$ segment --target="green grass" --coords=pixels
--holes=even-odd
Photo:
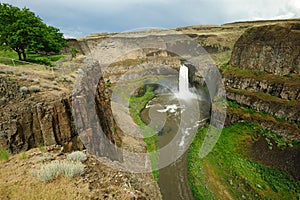
[[[27,154],[24,152],[23,151],[20,155],[19,159],[22,160],[28,159],[27,158]]]
[[[7,149],[0,148],[0,161],[4,161],[9,159],[10,155],[9,151],[5,150]]]
[[[252,114],[256,113],[256,110],[251,108],[245,108],[242,110],[246,113]]]
[[[29,59],[33,59],[34,61],[34,59],[43,58],[47,58],[52,62],[54,62],[66,57],[66,55],[58,54],[54,55],[50,55],[46,56],[48,55],[38,54],[29,54],[27,55]]]
[[[41,152],[45,152],[45,146],[41,144],[40,145],[39,143],[38,148]]]
[[[61,59],[66,57],[66,55],[60,54],[52,55],[34,54],[30,53],[28,54],[27,55],[27,62],[51,66],[54,66],[53,62],[55,62]],[[18,56],[16,52],[10,50],[6,50],[0,49],[0,58],[0,63],[13,66],[16,65],[22,65],[25,63],[19,62],[18,61]],[[3,58],[1,58],[1,57],[5,57]],[[14,62],[12,60],[13,58]]]
[[[272,149],[272,145],[271,140],[273,140],[279,148],[280,147],[285,147],[291,144],[291,142],[288,142],[284,137],[277,134],[269,130],[265,130],[260,128],[258,128],[259,133],[264,136],[265,136],[267,141],[269,145],[269,148]],[[255,127],[259,127],[258,125]]]
[[[150,159],[154,177],[155,180],[158,181],[158,174],[157,165],[159,157],[159,156],[155,151],[159,150],[158,149],[158,136],[156,132],[145,124],[142,120],[140,116],[140,112],[143,110],[146,105],[155,95],[151,87],[147,87],[147,89],[144,95],[139,97],[131,97],[130,100],[129,106],[130,112],[135,122],[141,129],[144,136],[144,140],[146,144]]]
[[[208,156],[201,160],[198,158],[198,153],[208,128],[200,129],[198,132],[189,150],[189,164],[188,168],[189,172],[189,181],[196,199],[219,199],[223,196],[218,192],[221,188],[226,190],[231,197],[235,199],[242,199],[243,196],[247,199],[296,199],[300,197],[300,182],[295,181],[291,177],[276,169],[265,166],[249,158],[247,148],[247,141],[252,140],[253,135],[261,134],[265,131],[256,124],[248,123],[237,123],[232,126],[223,129],[223,131],[216,145],[213,150]],[[263,133],[266,135],[269,133]]]
[[[18,56],[16,52],[7,50],[0,50],[0,63],[13,66],[15,65],[13,64],[18,65],[22,64],[23,63],[17,62],[18,58]],[[12,60],[13,59],[17,61],[14,64]]]
[[[227,106],[235,108],[240,108],[241,106],[241,105],[233,101],[228,101],[227,99],[226,103],[227,101]]]

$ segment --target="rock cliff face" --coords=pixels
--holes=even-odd
[[[278,118],[283,118],[288,121],[296,122],[300,122],[300,103],[298,102],[293,103],[293,104],[286,101],[280,101],[262,98],[254,93],[245,92],[241,92],[231,88],[227,88],[227,98],[235,101],[238,103],[251,108],[255,109],[255,110],[264,112],[272,115]]]
[[[68,47],[66,47],[63,49],[63,53],[68,54],[70,53],[72,48],[76,48],[76,49],[80,55],[81,54],[85,55],[89,53],[90,53],[93,48],[94,47],[100,42],[106,38],[108,37],[96,37],[98,38],[80,39],[67,39]]]
[[[74,104],[73,102],[74,117],[79,135],[89,152],[100,157],[104,156],[114,160],[122,160],[122,152],[117,148],[121,146],[121,132],[117,126],[113,117],[110,101],[110,96],[109,92],[106,88],[98,62],[86,61],[82,68],[86,72],[80,77],[79,77],[74,86],[73,96]]]
[[[227,92],[227,98],[245,106],[261,111],[271,114],[278,118],[283,118],[288,121],[299,122],[300,118],[300,112],[299,114],[300,104],[299,100],[300,98],[300,81],[287,78],[271,76],[267,74],[263,80],[261,75],[261,77],[249,76],[251,77],[243,77],[238,75],[230,74],[224,74],[224,80]]]
[[[9,150],[14,153],[21,151],[25,151],[38,146],[59,144],[64,146],[66,150],[82,149],[83,145],[77,136],[74,128],[71,107],[71,95],[64,93],[56,94],[51,91],[48,91],[49,96],[41,93],[24,93],[20,91],[22,81],[18,80],[13,75],[9,77],[5,76],[0,77],[1,81],[2,99],[5,99],[0,108],[1,112],[0,135],[0,146]]]
[[[251,77],[244,78],[231,74],[224,74],[224,77],[225,85],[234,88],[241,90],[246,90],[252,92],[260,92],[272,95],[272,96],[276,96],[282,99],[287,100],[300,100],[300,94],[299,81],[290,81],[288,82],[283,79],[280,82],[271,80],[267,78],[263,80]]]
[[[300,68],[300,21],[293,23],[282,23],[274,25],[270,25],[255,27],[248,29],[238,40],[235,44],[230,62],[231,65],[243,68],[243,69],[258,70],[269,72],[278,75],[285,75],[293,73],[300,74]]]
[[[11,116],[2,117],[2,121],[0,127],[1,130],[0,143],[2,147],[8,149],[14,153],[21,151],[25,151],[38,146],[59,144],[64,146],[67,151],[78,149],[83,149],[83,145],[79,139],[75,134],[70,107],[70,98],[62,98],[59,100],[55,100],[51,102],[29,102],[18,108],[9,108],[9,110],[15,114]]]
[[[227,98],[240,104],[245,108],[231,109],[228,111],[227,124],[231,124],[240,120],[252,121],[260,123],[263,127],[271,130],[289,139],[300,140],[300,128],[295,124],[300,122],[300,83],[299,79],[300,69],[300,24],[297,20],[289,23],[282,23],[253,27],[247,30],[238,40],[234,46],[229,68],[224,71],[223,75],[227,93]],[[251,108],[257,111],[253,114],[248,114],[242,110],[246,108]],[[259,112],[264,113],[266,114],[259,114]]]
[[[35,147],[46,145],[52,145],[56,144],[64,146],[64,151],[68,151],[85,148],[80,137],[79,139],[77,128],[74,123],[72,91],[73,89],[73,83],[72,82],[77,75],[73,74],[73,78],[69,77],[67,82],[58,80],[66,80],[59,77],[55,78],[50,73],[43,77],[43,73],[29,74],[33,72],[23,72],[11,71],[0,76],[0,86],[1,84],[0,97],[1,101],[0,108],[0,145],[2,148],[9,149],[13,154],[21,151],[25,151]],[[96,102],[96,120],[100,121],[102,130],[112,143],[120,145],[121,141],[117,132],[117,128],[114,124],[114,120],[112,116],[110,104],[110,98],[103,79],[100,79],[97,88],[97,92],[93,102]],[[38,92],[29,90],[32,84],[39,88]],[[99,155],[115,158],[113,151],[106,154]],[[99,146],[103,147],[102,140],[97,140]],[[52,82],[57,85],[51,86]],[[33,80],[29,76],[35,77]]]

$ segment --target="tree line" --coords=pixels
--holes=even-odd
[[[28,51],[29,52],[46,54],[53,53],[59,53],[63,47],[67,46],[67,43],[59,29],[45,24],[40,17],[37,16],[27,8],[20,8],[4,3],[0,3],[0,46],[4,46],[13,50],[18,53],[19,60],[26,60]]]

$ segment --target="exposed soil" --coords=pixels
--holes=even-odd
[[[272,144],[272,149],[269,148],[269,144],[267,142],[264,137],[260,137],[258,140],[253,143],[250,147],[250,156],[254,159],[258,161],[267,166],[268,166],[281,170],[290,175],[294,178],[299,181],[300,179],[300,147],[287,147],[281,148],[277,147],[274,141],[271,141],[273,145]]]

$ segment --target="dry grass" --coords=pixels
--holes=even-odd
[[[19,159],[22,153],[17,155],[12,156],[8,161],[1,163],[0,174],[0,199],[4,200],[9,199],[20,199],[24,200],[41,199],[87,199],[85,195],[88,191],[88,185],[81,182],[79,178],[71,179],[60,177],[53,181],[54,182],[46,183],[41,182],[35,178],[32,174],[33,169],[39,168],[40,164],[36,162],[34,158],[29,158],[21,160]]]
[[[67,154],[60,154],[60,147],[46,147],[43,152],[38,149],[32,149],[26,152],[27,157],[25,159],[21,159],[23,152],[19,154],[11,156],[7,161],[0,162],[0,200],[6,200],[11,199],[30,200],[34,199],[38,200],[69,199],[84,199],[103,199],[114,200],[119,199],[123,200],[136,199],[158,199],[158,189],[154,183],[153,178],[151,174],[135,174],[123,172],[113,169],[102,163],[107,159],[98,159],[88,154],[88,159],[84,162],[85,168],[84,173],[80,176],[72,178],[67,178],[61,175],[52,181],[46,183],[39,181],[37,177],[34,176],[34,172],[43,166],[52,162],[51,159],[55,161],[64,162],[64,161],[71,162],[67,160]],[[42,157],[50,157],[50,159],[39,159]],[[147,188],[144,187],[146,183]]]
[[[43,199],[55,200],[64,199],[88,199],[83,195],[79,193],[79,189],[76,186],[76,180],[70,180],[66,178],[60,178],[48,184],[39,182],[35,180],[30,180],[26,179],[23,181],[18,182],[16,181],[12,181],[2,185],[0,185],[1,190],[0,191],[0,196],[2,200],[11,199],[34,200],[34,199],[38,200]],[[84,188],[87,190],[89,188]]]

